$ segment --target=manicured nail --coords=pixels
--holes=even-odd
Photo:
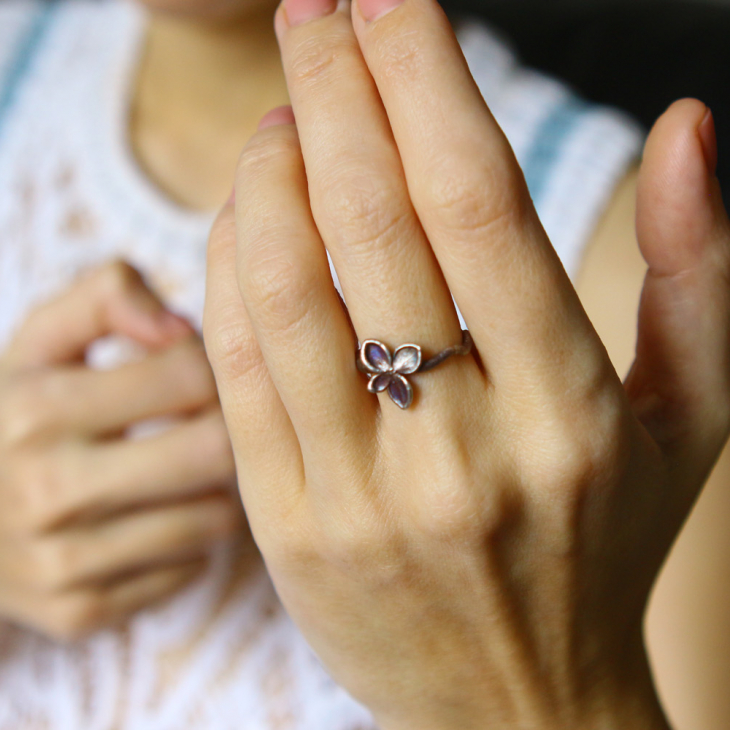
[[[285,124],[295,124],[295,119],[292,107],[289,105],[283,105],[275,108],[266,113],[257,126],[259,131],[271,126]]]
[[[706,162],[710,176],[715,177],[718,163],[718,147],[714,117],[709,107],[698,129],[699,136],[701,141]]]
[[[314,19],[323,17],[334,12],[337,6],[337,0],[285,0],[285,10],[288,23],[290,27],[297,26]]]
[[[375,21],[402,4],[403,0],[357,0],[361,16],[367,21],[371,22]]]

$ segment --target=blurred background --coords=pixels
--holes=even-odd
[[[687,95],[699,98],[712,108],[718,129],[720,156],[718,171],[726,200],[730,199],[726,171],[730,164],[730,146],[722,143],[730,137],[730,36],[730,0],[444,0],[443,6],[485,15],[488,7],[488,22],[503,29],[527,64],[552,74],[568,82],[585,98],[618,106],[631,112],[648,129],[673,100]]]

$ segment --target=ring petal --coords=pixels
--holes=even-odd
[[[368,390],[372,393],[379,393],[385,391],[389,386],[392,380],[393,375],[389,373],[385,373],[376,375],[371,378],[368,384]]]
[[[408,408],[411,404],[413,399],[413,390],[411,385],[406,378],[398,374],[392,374],[388,389],[388,393],[395,404],[400,408],[404,410]]]
[[[396,372],[404,375],[413,374],[420,368],[422,360],[422,352],[420,347],[416,345],[409,344],[399,347],[395,352],[393,358],[393,368]]]
[[[370,373],[384,373],[392,371],[392,359],[389,350],[383,343],[373,340],[368,340],[363,343],[361,350],[361,359],[363,364]]]

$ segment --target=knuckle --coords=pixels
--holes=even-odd
[[[604,445],[597,439],[587,438],[585,434],[577,433],[577,429],[572,426],[568,426],[563,429],[555,429],[553,436],[555,450],[545,471],[542,487],[550,493],[562,495],[569,501],[583,492],[586,486],[595,482],[605,464],[606,458]]]
[[[34,581],[40,590],[51,593],[63,592],[78,582],[81,576],[82,561],[78,550],[69,540],[61,536],[44,536],[34,542],[31,551],[31,559]]]
[[[596,505],[596,498],[600,501],[609,493],[603,489],[614,477],[617,466],[614,459],[618,453],[618,442],[606,442],[594,433],[589,437],[576,426],[567,426],[561,431],[554,431],[552,444],[554,451],[548,461],[532,479],[530,492],[540,510],[544,549],[555,557],[567,558],[580,554],[583,545],[586,510]]]
[[[48,630],[52,637],[61,641],[71,642],[83,638],[96,629],[104,625],[107,618],[107,606],[103,596],[99,591],[85,590],[80,592],[58,597],[52,602]]]
[[[99,277],[100,285],[103,290],[113,294],[125,295],[140,288],[143,284],[143,280],[141,274],[127,262],[121,259],[115,259],[102,267],[99,271]]]
[[[498,491],[492,487],[489,495],[481,495],[482,490],[472,483],[473,477],[465,476],[463,480],[456,479],[452,477],[439,483],[435,480],[429,481],[428,486],[419,492],[420,498],[413,511],[413,524],[417,533],[438,544],[459,545],[470,544],[483,540],[490,531],[490,525],[500,525],[504,509],[497,498]],[[485,505],[488,497],[490,503]]]
[[[319,553],[324,563],[344,575],[353,575],[371,585],[383,586],[396,583],[402,579],[407,570],[409,562],[406,538],[378,517],[376,512],[355,512],[338,513],[338,519],[322,532],[320,538]]]
[[[570,482],[575,490],[584,491],[613,473],[627,446],[627,429],[624,406],[620,389],[615,387],[615,373],[609,361],[605,360],[588,369],[588,373],[578,380],[574,397],[576,405],[567,409],[574,416],[568,421],[563,414],[560,422],[562,429],[558,427],[559,440],[563,444],[558,461],[572,478]]]
[[[409,84],[415,80],[423,77],[424,71],[428,66],[424,61],[423,40],[418,34],[410,33],[408,34],[399,34],[398,43],[384,44],[380,51],[381,55],[379,67],[382,75],[387,79],[391,79],[396,83],[402,83],[407,80]]]
[[[623,410],[618,400],[597,392],[590,401],[584,401],[582,407],[568,408],[573,417],[567,419],[563,412],[544,418],[541,432],[535,441],[541,444],[537,451],[535,442],[527,446],[533,454],[539,454],[538,465],[532,480],[540,490],[558,504],[563,504],[569,507],[579,504],[587,494],[612,477],[627,453],[628,442]]]
[[[265,130],[265,134],[254,135],[242,151],[238,160],[236,177],[246,185],[254,184],[260,174],[270,170],[273,163],[278,159],[288,159],[301,156],[301,150],[298,136],[295,129],[287,125]]]
[[[449,162],[440,165],[438,170],[426,176],[427,182],[420,197],[430,217],[447,230],[483,235],[495,231],[508,230],[524,211],[525,195],[522,184],[500,166],[499,172],[490,166],[475,166],[467,162],[459,164]]]
[[[330,33],[326,35],[315,35],[302,42],[293,52],[289,62],[290,83],[301,85],[305,87],[322,83],[333,76],[339,76],[344,72],[343,63],[346,63],[353,53],[349,43],[343,38],[334,37]]]
[[[481,455],[484,450],[485,436],[477,425],[464,431],[464,423],[458,425],[434,424],[424,431],[425,442],[432,444],[429,448],[419,453],[419,469],[415,475],[407,477],[413,484],[406,502],[406,511],[411,529],[417,534],[426,537],[437,544],[466,545],[483,542],[490,533],[500,530],[503,523],[514,508],[514,490],[510,488],[509,475],[510,471],[494,453],[485,458],[474,459],[473,453]]]
[[[307,520],[300,519],[294,514],[283,516],[279,514],[276,529],[266,526],[258,531],[256,539],[262,551],[267,557],[267,561],[276,571],[292,575],[310,576],[321,565],[322,561],[317,542],[314,537],[314,530]]]
[[[341,527],[335,530],[329,531],[321,549],[322,556],[327,563],[344,573],[363,575],[364,570],[374,570],[381,562],[381,556],[374,539],[363,530],[353,531]]]
[[[236,322],[228,325],[205,329],[205,344],[208,357],[219,377],[223,377],[227,380],[244,378],[253,375],[266,367],[256,338],[245,324]]]
[[[369,252],[378,247],[385,248],[392,240],[398,240],[400,231],[405,230],[410,222],[410,205],[397,200],[389,185],[382,182],[377,176],[365,174],[352,175],[346,180],[338,179],[333,184],[324,186],[328,192],[322,203],[324,217],[334,224],[334,234],[341,239],[348,254],[362,250]]]
[[[306,317],[313,304],[313,300],[319,293],[318,283],[309,269],[300,266],[288,256],[287,250],[283,249],[275,242],[256,241],[250,248],[257,252],[248,255],[244,267],[244,278],[243,295],[257,321],[267,329],[274,331],[287,332],[294,331]]]
[[[24,459],[18,463],[13,471],[13,481],[16,486],[17,517],[16,523],[22,531],[31,534],[39,534],[49,531],[66,520],[71,514],[72,510],[69,506],[72,501],[69,496],[74,492],[77,481],[71,475],[71,469],[66,459],[50,454],[43,454]]]
[[[53,430],[54,422],[49,405],[48,392],[55,389],[47,387],[50,383],[48,376],[44,374],[43,376],[35,375],[31,378],[15,379],[11,386],[3,394],[3,415],[0,421],[0,438],[5,447],[25,445],[34,441],[41,440]]]

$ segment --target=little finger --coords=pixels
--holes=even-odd
[[[4,591],[0,603],[0,609],[5,617],[21,625],[27,626],[60,641],[74,641],[94,631],[121,623],[138,611],[149,607],[171,596],[201,575],[209,563],[206,558],[200,558],[180,565],[169,566],[143,572],[107,586],[98,586],[65,592],[49,598],[46,594],[19,589]]]
[[[238,485],[252,523],[263,513],[262,522],[267,525],[274,522],[281,509],[287,510],[290,499],[299,496],[304,479],[300,446],[289,416],[271,378],[238,286],[236,271],[236,228],[234,204],[231,199],[220,212],[211,230],[207,252],[206,295],[203,327],[206,350],[213,369],[227,427],[235,454]],[[289,485],[286,494],[284,485]]]
[[[312,217],[309,201],[308,184],[296,128],[292,123],[263,128],[250,140],[242,154],[238,169],[236,198],[238,254],[237,263],[239,287],[270,374],[290,417],[306,460],[307,454],[313,454],[311,462],[328,469],[339,456],[361,453],[363,440],[368,438],[376,410],[372,399],[365,390],[355,362],[356,338],[333,282],[325,247]]]

